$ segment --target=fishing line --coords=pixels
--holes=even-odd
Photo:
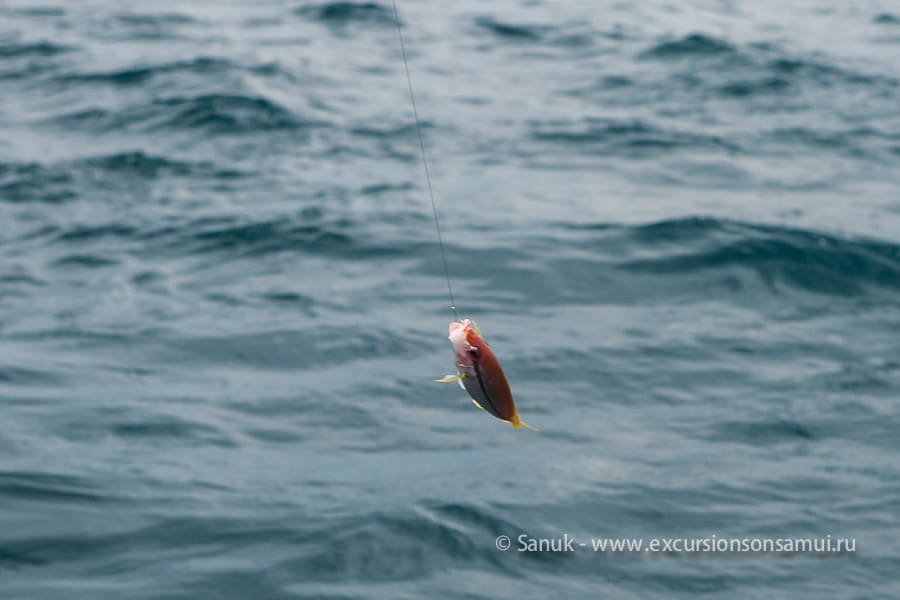
[[[449,296],[450,308],[457,320],[461,320],[457,311],[454,299],[440,222],[431,180],[425,145],[420,122],[413,88],[399,13],[396,0],[392,0],[396,27],[398,35],[401,53],[404,65],[415,123],[429,195],[433,212],[433,216]]]

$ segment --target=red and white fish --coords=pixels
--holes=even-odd
[[[536,430],[521,420],[515,405],[509,384],[498,360],[482,336],[476,324],[468,319],[449,323],[449,339],[453,347],[458,371],[456,375],[450,375],[435,381],[442,382],[457,382],[469,395],[477,406],[497,418],[510,423],[517,429],[521,426]]]

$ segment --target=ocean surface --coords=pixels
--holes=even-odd
[[[456,300],[462,315],[476,319],[505,367],[523,418],[541,431],[518,431],[478,410],[458,387],[431,381],[454,371],[446,289],[390,2],[323,1],[0,2],[0,599],[532,598],[900,598],[900,5],[895,1],[400,1],[399,5]],[[519,535],[531,538],[853,538],[855,553],[730,553],[518,551]],[[513,548],[496,549],[505,534]]]

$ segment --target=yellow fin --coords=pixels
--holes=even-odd
[[[467,374],[458,374],[456,375],[448,375],[440,379],[433,380],[436,382],[447,383],[457,382],[462,390],[466,390],[465,386],[462,381],[467,378]]]
[[[534,431],[540,431],[534,427],[529,425],[521,420],[517,412],[513,416],[511,423],[516,430],[520,427],[524,427],[527,429]]]

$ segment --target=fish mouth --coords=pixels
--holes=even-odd
[[[462,328],[464,329],[470,326],[471,322],[469,319],[463,319],[458,321],[451,321],[449,324],[449,331],[451,334],[458,329]]]

